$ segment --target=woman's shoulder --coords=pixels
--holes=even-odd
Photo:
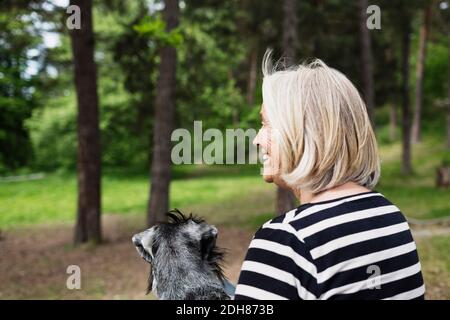
[[[297,208],[296,208],[286,213],[278,216],[271,219],[266,222],[258,229],[254,235],[252,243],[253,246],[270,247],[273,251],[286,253],[291,249],[296,253],[308,257],[310,256],[309,251],[305,245],[304,239],[301,236],[300,232],[293,226],[292,221],[296,214]]]
[[[380,192],[375,190],[324,201],[304,204],[266,222],[259,228],[255,236],[260,233],[269,234],[273,236],[290,234],[303,243],[311,236],[324,230],[332,231],[333,227],[343,224],[347,227],[354,227],[356,233],[360,224],[367,224],[365,219],[375,222],[373,218],[377,217],[385,223],[390,224],[399,220],[406,221],[399,208],[390,201]]]
[[[290,224],[297,230],[307,228],[318,223],[326,223],[323,221],[330,220],[328,223],[336,222],[340,219],[351,219],[358,212],[364,215],[371,216],[375,214],[386,212],[400,211],[397,207],[382,194],[375,190],[370,191],[323,201],[311,203],[307,203],[296,208],[295,211],[286,213],[283,221]]]

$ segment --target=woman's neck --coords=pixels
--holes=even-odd
[[[300,201],[301,204],[311,203],[324,201],[331,200],[342,197],[360,193],[365,192],[372,191],[354,182],[348,182],[344,184],[325,190],[316,194],[311,193],[307,191],[301,190],[294,192],[296,196]]]

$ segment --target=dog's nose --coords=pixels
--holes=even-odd
[[[139,235],[135,235],[132,237],[132,241],[135,246],[137,246],[141,245],[141,241],[140,237],[137,236]]]

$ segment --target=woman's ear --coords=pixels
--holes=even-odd
[[[215,246],[216,245],[217,233],[217,228],[214,226],[210,226],[208,230],[203,233],[200,241],[200,245],[201,255],[202,259],[207,259],[212,250]]]

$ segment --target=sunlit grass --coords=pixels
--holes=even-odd
[[[192,166],[175,166],[170,192],[171,208],[178,208],[187,213],[192,212],[208,219],[212,223],[254,228],[270,218],[274,212],[275,186],[262,182],[258,166]],[[382,176],[379,184],[375,189],[382,193],[402,210],[406,216],[422,219],[436,218],[450,215],[450,189],[436,189],[435,184],[436,170],[445,152],[443,141],[429,138],[413,147],[413,175],[407,177],[402,175],[400,168],[401,146],[400,142],[381,145],[380,150],[382,161]],[[41,180],[20,182],[0,183],[0,228],[4,229],[24,225],[65,221],[74,222],[76,212],[76,174],[52,173]],[[104,170],[102,180],[102,212],[113,213],[145,215],[149,191],[149,181],[147,172],[143,171],[132,172],[128,170]]]
[[[52,174],[41,180],[31,181],[4,183],[0,184],[0,228],[6,228],[18,225],[53,222],[54,221],[65,221],[72,220],[75,214],[76,202],[76,181],[74,175],[60,175]]]
[[[427,291],[427,297],[438,297],[441,299],[450,299],[450,291],[447,289],[450,288],[450,255],[448,254],[450,251],[450,238],[447,236],[435,236],[431,237],[416,239],[423,273]]]
[[[197,214],[209,219],[213,223],[225,223],[230,219],[238,221],[249,215],[254,215],[271,207],[274,199],[274,187],[263,183],[258,173],[259,167],[229,167],[227,171],[220,167],[215,170],[211,168],[177,168],[174,173],[175,179],[171,184],[170,195],[172,208],[178,208],[183,211]],[[14,226],[67,221],[74,221],[76,211],[76,176],[72,174],[49,174],[42,180],[5,183],[0,184],[0,228],[10,228]],[[141,174],[105,173],[102,179],[102,212],[107,213],[134,214],[145,214],[148,199],[149,187],[149,182],[147,174]]]
[[[418,144],[413,146],[413,174],[409,176],[404,176],[401,172],[401,146],[400,142],[382,146],[380,150],[382,161],[382,176],[376,190],[381,192],[399,207],[407,216],[426,219],[431,218],[436,218],[450,215],[450,189],[436,188],[436,169],[441,163],[446,151],[443,141],[429,138]]]

